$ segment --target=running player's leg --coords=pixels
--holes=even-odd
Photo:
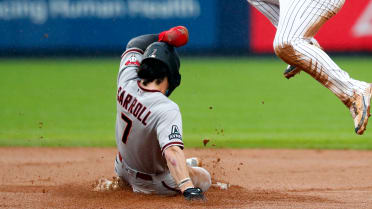
[[[279,5],[274,4],[266,2],[262,0],[248,0],[248,2],[265,16],[269,19],[274,26],[277,27],[279,20],[279,16],[280,12]],[[279,0],[278,1],[279,3]]]
[[[268,18],[275,28],[277,28],[279,22],[280,12],[279,4],[279,0],[277,0],[277,4],[271,3],[261,0],[248,0],[249,3],[259,11],[267,18]],[[284,76],[288,79],[289,79],[294,76],[302,70],[298,67],[289,65],[285,71],[284,72]],[[320,48],[321,48],[319,44],[313,36],[310,41],[310,43]]]
[[[276,54],[287,63],[301,68],[322,84],[329,89],[351,110],[352,105],[358,107],[352,109],[361,109],[352,113],[355,123],[356,133],[362,134],[369,117],[365,117],[366,110],[369,106],[370,92],[370,85],[365,82],[358,81],[353,79],[344,71],[321,49],[309,43],[311,39],[314,36],[322,25],[340,10],[345,0],[326,0],[322,1],[304,0],[300,1],[286,0],[280,0],[280,17],[277,31],[274,42],[274,49]],[[362,101],[369,99],[367,103]]]

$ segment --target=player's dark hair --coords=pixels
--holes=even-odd
[[[157,68],[161,68],[160,72],[155,72],[154,71],[155,75],[152,73],[146,77],[142,75],[142,78],[157,79],[157,78],[164,79],[164,69],[166,72],[165,74],[168,79],[168,83],[169,85],[167,90],[165,94],[168,98],[175,88],[177,88],[180,84],[181,80],[181,76],[179,72],[180,64],[180,60],[177,52],[175,48],[167,43],[163,42],[155,42],[148,46],[143,55],[143,59],[141,65],[145,63],[152,68],[156,67]],[[157,60],[161,62],[153,62],[149,60]],[[167,67],[159,67],[163,65],[163,64]]]
[[[155,59],[149,59],[142,62],[138,72],[138,77],[142,79],[143,79],[143,83],[145,86],[149,83],[153,82],[155,79],[156,83],[157,84],[159,84],[165,79],[163,78],[168,77],[168,68],[165,63],[159,60]]]

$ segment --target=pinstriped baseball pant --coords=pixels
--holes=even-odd
[[[350,107],[350,98],[355,92],[362,93],[368,86],[368,84],[351,78],[348,73],[342,70],[321,48],[316,46],[317,42],[313,37],[324,23],[336,14],[343,6],[345,0],[248,0],[248,2],[267,17],[277,29],[276,35],[274,41],[274,49],[276,54],[288,64],[298,67],[310,75],[317,80],[323,85],[332,91],[346,106]]]

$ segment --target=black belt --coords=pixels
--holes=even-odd
[[[136,174],[136,178],[137,178],[145,180],[152,181],[153,177],[152,179],[152,176],[144,173],[137,172]]]
[[[144,173],[138,172],[136,172],[136,178],[142,179],[145,180],[151,181],[153,180],[152,176]],[[118,154],[120,162],[123,162],[123,159],[120,152],[118,152]]]

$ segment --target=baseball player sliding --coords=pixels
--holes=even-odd
[[[322,25],[339,11],[346,0],[248,0],[248,2],[266,16],[277,29],[274,44],[274,48],[276,55],[290,65],[283,74],[288,78],[292,77],[297,73],[303,70],[335,94],[349,109],[354,121],[355,133],[362,135],[366,129],[370,113],[370,102],[372,90],[371,84],[361,81],[353,79],[344,71],[323,51],[314,37]]]
[[[182,129],[181,113],[177,104],[167,97],[180,85],[181,77],[179,72],[180,60],[175,48],[185,45],[188,41],[188,30],[181,25],[159,34],[143,35],[132,39],[127,45],[126,51],[122,55],[117,81],[117,105],[116,138],[118,153],[115,162],[115,170],[120,179],[130,185],[135,192],[150,194],[172,195],[182,193],[187,200],[204,199],[203,193],[211,186],[211,177],[208,171],[198,166],[198,159],[188,159],[187,163],[183,152]]]

